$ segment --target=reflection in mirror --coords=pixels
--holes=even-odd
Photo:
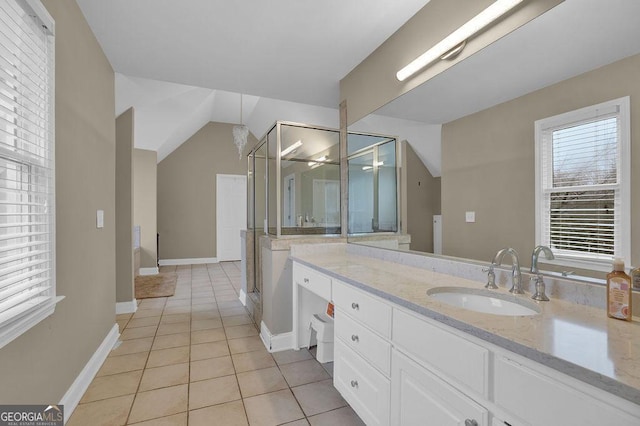
[[[441,208],[443,254],[488,263],[501,247],[514,247],[519,253],[522,265],[528,268],[532,251],[535,246],[535,121],[624,96],[631,97],[631,126],[640,123],[640,108],[634,108],[640,98],[640,87],[637,83],[637,70],[640,65],[640,28],[635,17],[640,11],[639,2],[574,2],[565,1],[544,14],[353,124],[347,130],[397,135],[402,144],[403,175],[402,179],[403,203],[412,203],[412,195],[403,196],[406,190],[419,195],[425,181],[404,167],[411,158],[418,159],[435,180],[442,176],[440,199],[424,200],[436,210]],[[431,224],[432,216],[424,211],[425,203],[415,203],[403,212],[402,231],[411,234],[411,249],[425,251],[414,243],[427,230],[411,231],[421,221]],[[540,267],[548,273],[552,269],[570,274],[601,278],[609,266],[586,265],[582,268],[545,261]],[[640,246],[632,243],[640,237],[640,213],[631,209],[631,229],[624,232],[632,232],[631,263],[627,267],[640,265]],[[631,163],[640,162],[640,148],[636,137],[632,140]],[[640,198],[640,189],[631,185],[631,200]],[[567,22],[572,22],[572,31],[567,33]],[[433,246],[433,236],[423,247]],[[635,174],[631,182],[639,181]],[[597,35],[591,30],[598,27]]]
[[[347,139],[349,195],[348,218],[348,234],[383,232],[398,232],[398,216],[397,189],[398,183],[396,161],[396,139],[386,136],[368,135],[349,133]]]

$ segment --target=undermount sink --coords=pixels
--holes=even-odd
[[[436,287],[427,291],[427,294],[437,300],[450,305],[478,312],[509,316],[529,316],[538,314],[541,312],[539,307],[533,302],[510,294],[504,294],[484,289],[477,289],[462,287]]]

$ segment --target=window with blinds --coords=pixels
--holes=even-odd
[[[53,21],[39,1],[27,0],[3,0],[0,4],[0,348],[53,312],[56,300],[55,283],[54,151],[53,101],[54,67]]]
[[[542,120],[536,122],[537,180],[537,243],[549,246],[557,257],[600,262],[610,262],[614,256],[629,259],[630,225],[629,98],[627,97]]]

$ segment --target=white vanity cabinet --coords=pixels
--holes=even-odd
[[[306,267],[301,268],[294,266],[295,282],[317,294],[331,297],[335,306],[334,339],[334,386],[367,425],[505,426],[604,425],[640,426],[640,406],[504,349],[372,294],[366,291]]]
[[[334,349],[334,385],[346,400],[367,425],[389,425],[390,399],[391,345],[389,341],[391,326],[391,306],[375,297],[337,280],[333,280],[332,294],[335,307],[334,330],[335,336]]]

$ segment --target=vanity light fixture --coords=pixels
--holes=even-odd
[[[460,27],[444,39],[428,50],[413,61],[397,72],[396,76],[399,81],[403,81],[433,62],[439,59],[451,59],[461,52],[468,39],[524,1],[525,0],[497,0],[473,18]]]
[[[294,151],[298,148],[303,145],[302,141],[300,140],[299,140],[293,144],[282,151],[281,152],[280,156],[283,157],[290,153]]]

